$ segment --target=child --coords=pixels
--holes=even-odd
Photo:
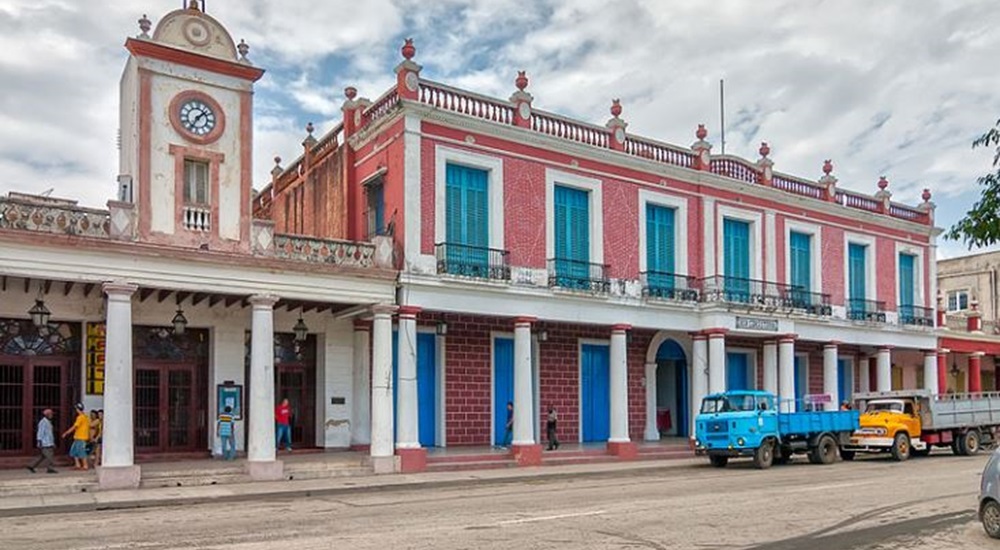
[[[234,460],[236,452],[234,434],[234,418],[232,414],[232,407],[226,406],[223,413],[219,414],[217,430],[221,441],[221,450],[224,460]]]
[[[550,406],[548,410],[548,413],[546,425],[548,444],[547,450],[557,450],[560,445],[556,434],[558,417],[555,409]]]

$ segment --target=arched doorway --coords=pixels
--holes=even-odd
[[[666,339],[661,342],[656,351],[655,362],[657,366],[655,383],[656,391],[656,420],[657,430],[661,437],[689,437],[689,374],[686,355],[682,347],[676,340]]]

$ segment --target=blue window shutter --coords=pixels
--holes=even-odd
[[[487,247],[489,240],[488,199],[488,171],[449,164],[446,167],[446,241],[450,243],[479,247]]]
[[[570,284],[581,284],[590,277],[588,264],[590,260],[589,251],[589,192],[561,186],[555,186],[554,191],[555,258],[557,275],[568,277],[570,280],[561,280],[561,285]]]
[[[790,285],[801,287],[805,290],[811,290],[812,286],[811,279],[811,270],[812,258],[811,247],[812,235],[795,232],[790,232],[789,244],[790,254]]]
[[[737,220],[724,219],[723,228],[724,258],[724,284],[727,300],[741,302],[750,301],[750,258],[749,223]]]
[[[646,230],[646,236],[647,272],[675,273],[675,233],[674,224],[675,214],[674,209],[647,203],[646,208],[647,225]]]
[[[899,254],[899,261],[900,296],[899,303],[901,307],[914,306],[915,290],[915,256],[908,254]]]
[[[849,298],[852,300],[865,300],[867,295],[866,292],[866,246],[852,243],[849,247]]]

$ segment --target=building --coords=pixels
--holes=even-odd
[[[937,391],[939,362],[934,304],[936,294],[934,206],[928,190],[917,207],[892,202],[888,180],[880,178],[873,197],[839,188],[829,160],[817,181],[776,172],[768,144],[761,145],[757,161],[715,154],[702,125],[691,147],[679,147],[628,133],[623,105],[614,99],[606,125],[590,124],[536,109],[525,72],[518,73],[510,99],[488,97],[424,79],[413,42],[405,41],[396,85],[371,101],[346,88],[342,123],[316,139],[309,126],[302,156],[285,166],[277,158],[272,182],[254,201],[255,217],[273,219],[276,230],[327,239],[392,238],[399,278],[393,376],[373,389],[372,456],[379,460],[398,454],[403,470],[422,469],[427,447],[488,445],[503,442],[507,402],[514,403],[513,453],[521,464],[538,464],[545,413],[552,406],[559,412],[561,440],[606,443],[611,453],[627,458],[635,454],[637,441],[690,435],[701,395],[731,388],[760,387],[780,394],[785,408],[800,406],[807,395],[824,394],[829,408],[857,390],[891,389],[895,364],[916,362],[918,383]]]
[[[137,486],[141,472],[135,456],[202,456],[215,445],[215,414],[227,403],[237,408],[239,448],[248,451],[250,473],[259,478],[281,477],[281,462],[276,460],[273,411],[276,399],[288,396],[294,408],[294,444],[308,447],[339,448],[368,444],[368,346],[373,318],[376,343],[394,308],[396,281],[389,240],[317,238],[290,234],[252,216],[251,158],[254,84],[264,72],[249,61],[247,44],[236,44],[223,26],[192,1],[188,8],[167,13],[154,28],[145,16],[140,22],[141,34],[127,40],[128,59],[121,81],[120,195],[104,209],[82,208],[73,201],[11,194],[0,202],[0,459],[15,459],[33,453],[34,424],[44,408],[54,408],[59,431],[71,423],[74,402],[105,410],[104,466],[98,470],[102,487]]]

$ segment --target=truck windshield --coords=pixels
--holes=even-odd
[[[895,401],[872,402],[867,405],[866,412],[879,412],[881,411],[903,413],[903,403]]]
[[[750,395],[731,395],[722,397],[704,399],[701,410],[702,413],[714,413],[738,411],[751,411],[755,410],[754,396]]]

